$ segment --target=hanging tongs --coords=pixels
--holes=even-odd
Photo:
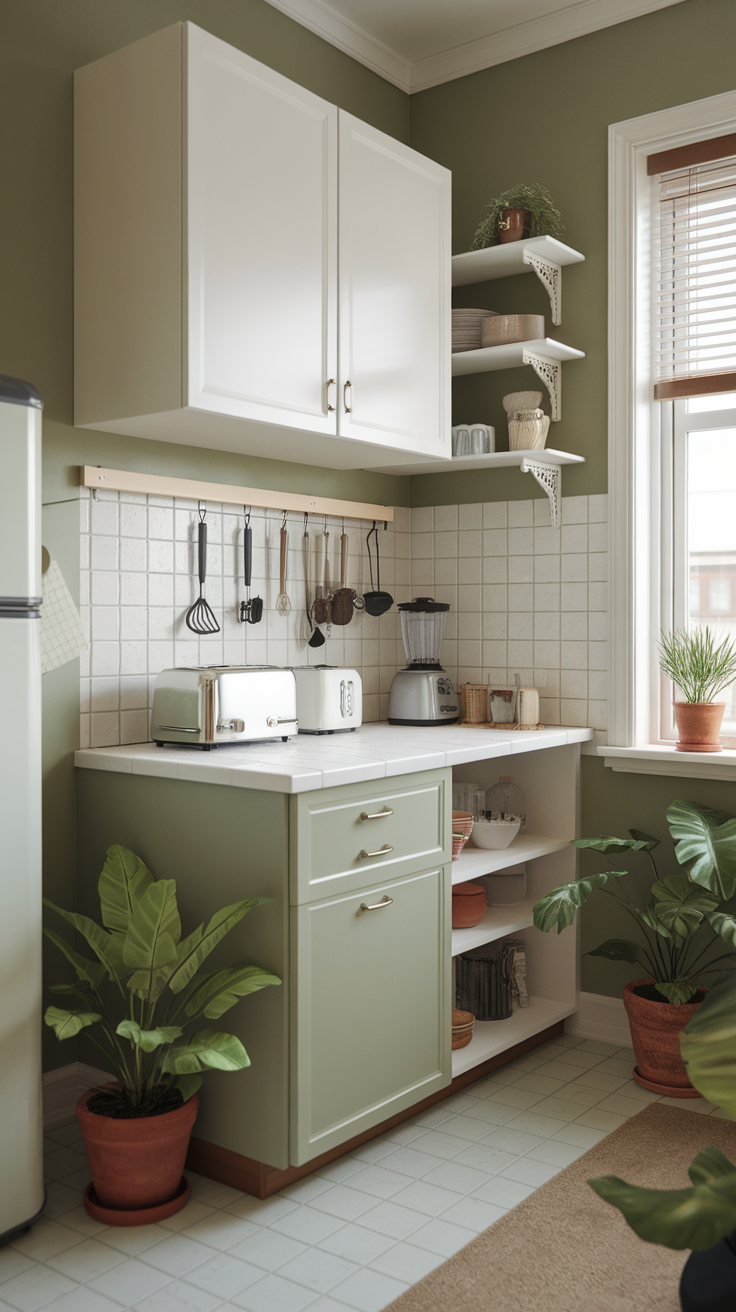
[[[256,624],[262,620],[263,610],[263,601],[260,596],[252,599],[250,595],[252,572],[252,530],[250,526],[251,511],[243,506],[245,522],[243,545],[244,582],[248,595],[247,601],[241,601],[238,613],[238,621]]]

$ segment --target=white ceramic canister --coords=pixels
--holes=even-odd
[[[535,725],[539,723],[540,713],[540,705],[538,689],[530,687],[522,687],[518,689],[517,704],[517,722],[522,725]]]

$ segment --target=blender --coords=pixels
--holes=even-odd
[[[435,602],[431,597],[419,597],[410,602],[400,604],[398,608],[401,615],[402,636],[407,662],[406,667],[398,671],[392,681],[388,712],[388,723],[396,725],[424,726],[457,723],[460,717],[458,697],[452,682],[441,666],[439,658],[449,604]]]

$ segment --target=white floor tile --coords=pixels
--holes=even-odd
[[[564,1087],[559,1095],[547,1098],[539,1102],[535,1109],[540,1115],[548,1115],[553,1118],[568,1122],[575,1120],[581,1112],[581,1105],[564,1099]]]
[[[344,1182],[347,1187],[352,1187],[361,1192],[377,1198],[389,1198],[412,1182],[414,1177],[373,1165],[366,1167],[359,1177],[349,1178]]]
[[[47,1265],[73,1280],[83,1283],[122,1263],[124,1256],[107,1245],[91,1239],[83,1239],[80,1243],[76,1243],[65,1252],[47,1258]]]
[[[333,1296],[361,1312],[379,1312],[408,1288],[408,1284],[371,1269],[364,1268],[333,1290]]]
[[[453,1161],[448,1161],[434,1171],[430,1172],[424,1179],[424,1183],[436,1185],[441,1188],[456,1192],[465,1196],[474,1192],[483,1184],[493,1177],[484,1171],[480,1171]]]
[[[108,1227],[100,1237],[101,1242],[130,1257],[137,1256],[169,1237],[172,1232],[159,1224],[137,1227]],[[186,1207],[182,1213],[186,1212]]]
[[[370,1264],[372,1269],[411,1285],[422,1279],[445,1260],[442,1255],[426,1251],[407,1242],[402,1242],[390,1248]]]
[[[181,1277],[213,1256],[211,1248],[190,1238],[186,1238],[181,1234],[169,1234],[165,1239],[142,1252],[141,1259],[158,1269],[168,1273],[173,1277]]]
[[[309,1312],[345,1312],[347,1305],[334,1299],[328,1295],[318,1297],[313,1303],[309,1304]]]
[[[272,1223],[270,1228],[307,1245],[313,1245],[336,1231],[345,1222],[313,1209],[310,1205],[305,1205]]]
[[[565,1080],[533,1072],[522,1075],[513,1082],[513,1087],[546,1096],[552,1095],[565,1085]]]
[[[54,1299],[44,1307],[44,1312],[120,1312],[120,1303],[112,1301],[98,1292],[83,1286],[78,1287]]]
[[[186,1281],[197,1288],[225,1299],[230,1299],[263,1278],[264,1270],[225,1253],[218,1253],[187,1274]]]
[[[201,1176],[191,1181],[191,1196],[198,1201],[212,1206],[216,1208],[224,1208],[248,1196],[233,1188],[214,1180]]]
[[[29,1258],[14,1250],[10,1245],[0,1249],[0,1284],[33,1268],[34,1262]],[[0,1288],[0,1296],[2,1291]]]
[[[485,1122],[487,1126],[504,1124],[511,1120],[519,1114],[519,1110],[516,1106],[512,1106],[499,1103],[491,1097],[476,1103],[465,1115],[467,1120],[478,1120]],[[451,1122],[442,1128],[447,1133],[451,1133]]]
[[[405,1121],[385,1133],[384,1139],[389,1140],[395,1144],[408,1144],[423,1136],[426,1132],[424,1128],[411,1123],[410,1121]]]
[[[387,1170],[415,1178],[420,1178],[441,1164],[442,1158],[420,1149],[409,1146],[397,1148],[381,1162],[381,1166]],[[450,1125],[455,1126],[460,1118],[455,1118]]]
[[[507,1107],[516,1108],[521,1111],[533,1107],[541,1101],[540,1095],[518,1088],[514,1084],[495,1090],[487,1101]]]
[[[508,1125],[497,1129],[486,1135],[482,1142],[491,1147],[517,1156],[522,1155],[538,1145],[542,1141],[541,1137],[518,1129],[513,1126]]]
[[[45,1217],[58,1217],[69,1211],[78,1208],[82,1202],[82,1195],[81,1190],[77,1190],[62,1182],[54,1182],[47,1185],[44,1213]]]
[[[598,1041],[590,1040],[583,1040],[577,1045],[578,1051],[595,1053],[599,1058],[609,1057],[614,1056],[619,1050],[617,1046]]]
[[[382,1137],[378,1137],[353,1150],[352,1156],[358,1160],[368,1163],[379,1162],[388,1155],[396,1151],[396,1142]]]
[[[588,1069],[597,1065],[600,1060],[599,1056],[589,1052],[583,1051],[578,1047],[564,1050],[556,1055],[555,1060],[560,1064],[582,1069]]]
[[[485,1230],[497,1220],[505,1214],[506,1209],[496,1204],[488,1203],[476,1195],[464,1199],[450,1208],[441,1218],[447,1222],[472,1230],[477,1234]]]
[[[469,1144],[466,1149],[453,1160],[456,1164],[465,1165],[489,1175],[495,1175],[511,1163],[514,1159],[514,1155],[492,1148],[487,1145],[479,1143]]]
[[[616,1090],[610,1091],[622,1096],[631,1097],[647,1103],[660,1100],[661,1096],[639,1085],[634,1079],[624,1083]]]
[[[496,1176],[477,1189],[473,1196],[506,1210],[510,1210],[532,1194],[535,1190],[534,1186],[526,1185],[501,1176]]]
[[[617,1093],[609,1095],[598,1104],[596,1110],[604,1112],[609,1112],[626,1117],[633,1116],[643,1109],[643,1104],[640,1100]]]
[[[288,1281],[277,1275],[271,1274],[233,1298],[232,1303],[251,1312],[300,1312],[314,1301],[314,1291]]]
[[[89,1287],[110,1298],[131,1307],[146,1296],[157,1291],[171,1282],[169,1275],[135,1259],[126,1259],[119,1265],[90,1280]]]
[[[218,1209],[191,1198],[185,1208],[171,1217],[157,1224],[167,1231],[177,1232],[186,1229],[197,1222],[212,1214]]]
[[[343,1182],[357,1173],[366,1169],[366,1164],[348,1155],[322,1168],[316,1173],[318,1177],[332,1183],[337,1182]]]
[[[86,1209],[82,1206],[73,1209],[63,1215],[63,1226],[75,1230],[81,1237],[100,1238],[111,1228],[88,1216]]]
[[[355,1273],[359,1268],[356,1264],[338,1256],[310,1247],[280,1268],[279,1273],[282,1277],[303,1285],[319,1294],[327,1294],[336,1286]]]
[[[231,1255],[267,1271],[274,1271],[304,1251],[307,1245],[281,1234],[269,1228],[263,1227],[254,1236],[250,1236],[237,1244],[230,1250]]]
[[[135,1305],[135,1312],[213,1312],[223,1306],[220,1298],[190,1285],[183,1281],[176,1280],[158,1292],[144,1298]]]
[[[424,1134],[419,1146],[420,1150],[440,1159],[449,1160],[466,1147],[468,1140],[452,1133],[440,1129],[428,1131]],[[446,1125],[451,1126],[455,1118],[453,1118]],[[490,1126],[486,1121],[485,1125],[486,1131]]]
[[[575,1078],[578,1085],[600,1090],[605,1093],[615,1093],[630,1081],[623,1075],[613,1075],[601,1071],[596,1067],[591,1070],[582,1072]]]
[[[455,1203],[462,1201],[463,1194],[429,1183],[425,1179],[414,1183],[394,1196],[393,1202],[397,1205],[406,1207],[429,1216],[439,1216]]]
[[[279,1197],[284,1197],[296,1203],[303,1204],[311,1201],[315,1198],[324,1193],[331,1187],[330,1182],[315,1175],[305,1177],[292,1185],[279,1191]]]
[[[415,1210],[399,1206],[391,1201],[384,1201],[360,1218],[360,1226],[369,1230],[375,1231],[396,1241],[404,1239],[423,1225],[427,1216]]]
[[[557,1174],[560,1168],[531,1160],[526,1157],[519,1159],[502,1172],[503,1177],[523,1183],[539,1187]]]
[[[82,1143],[82,1137],[77,1120],[75,1119],[55,1128],[45,1130],[44,1136],[58,1144],[68,1146]]]
[[[39,1262],[44,1262],[56,1254],[70,1249],[76,1244],[83,1242],[84,1236],[74,1229],[58,1221],[41,1219],[38,1224],[33,1226],[30,1231],[13,1242],[12,1249]]]
[[[376,1204],[375,1196],[360,1191],[357,1187],[351,1188],[340,1184],[330,1187],[326,1192],[311,1200],[310,1204],[315,1210],[324,1212],[343,1221],[353,1221],[362,1215]]]
[[[599,1064],[597,1068],[600,1073],[618,1075],[630,1080],[632,1073],[632,1062],[634,1061],[633,1050],[630,1057],[619,1055],[611,1058],[605,1059]]]
[[[586,1149],[592,1148],[606,1136],[605,1131],[591,1129],[578,1123],[573,1123],[556,1132],[551,1136],[552,1140]]]
[[[35,1312],[56,1298],[78,1289],[78,1285],[59,1273],[39,1264],[35,1264],[31,1268],[3,1283],[0,1289],[1,1297],[13,1307],[23,1312]]]
[[[318,1248],[360,1265],[366,1264],[372,1261],[395,1243],[395,1238],[390,1238],[356,1224],[348,1224],[321,1242]]]
[[[43,1167],[45,1176],[52,1180],[61,1180],[75,1172],[81,1169],[86,1169],[88,1178],[89,1174],[85,1154],[67,1146],[58,1146],[55,1150],[44,1155]]]
[[[575,1124],[586,1126],[598,1130],[610,1132],[622,1125],[629,1118],[610,1112],[602,1111],[598,1107],[586,1111],[576,1118]]]
[[[566,1167],[583,1154],[586,1149],[561,1143],[551,1139],[541,1142],[538,1146],[527,1153],[525,1158],[559,1167]]]
[[[247,1195],[241,1195],[237,1201],[228,1205],[223,1209],[231,1215],[247,1220],[256,1225],[262,1226],[269,1225],[298,1209],[299,1204],[294,1200],[278,1195],[263,1200]]]
[[[463,1139],[468,1142],[475,1142],[488,1133],[491,1123],[475,1115],[459,1114],[451,1119],[444,1128],[447,1136]],[[483,1103],[477,1105],[482,1106],[487,1105]]]
[[[608,1095],[601,1090],[597,1090],[574,1081],[563,1086],[558,1092],[558,1096],[565,1101],[574,1103],[583,1108],[596,1106],[605,1099]]]
[[[236,1217],[231,1214],[217,1210],[185,1229],[179,1231],[182,1237],[194,1239],[221,1251],[227,1251],[241,1240],[253,1234],[258,1234],[261,1228],[247,1219]]]
[[[434,1254],[440,1254],[445,1258],[452,1256],[476,1237],[474,1231],[445,1221],[441,1219],[433,1219],[413,1234],[408,1242]]]

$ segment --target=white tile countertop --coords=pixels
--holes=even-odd
[[[559,727],[527,732],[478,729],[455,726],[403,727],[381,723],[367,723],[354,733],[322,736],[301,735],[285,743],[281,741],[224,746],[210,752],[145,743],[76,751],[74,764],[78,767],[221,784],[294,794],[344,784],[365,781],[588,741],[593,737],[592,729]]]

